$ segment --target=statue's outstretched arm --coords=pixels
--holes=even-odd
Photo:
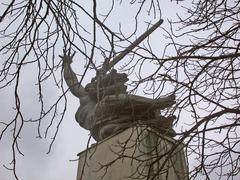
[[[65,50],[63,50],[63,56],[59,56],[62,58],[63,62],[64,78],[68,86],[69,87],[72,94],[80,98],[87,95],[87,94],[84,88],[79,83],[75,73],[73,71],[70,65],[71,65],[73,56],[75,55],[75,51],[71,56],[70,53],[70,49],[68,52]]]

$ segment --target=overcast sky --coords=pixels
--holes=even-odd
[[[58,135],[50,154],[45,154],[48,150],[51,137],[41,139],[37,138],[37,129],[36,125],[26,123],[23,130],[19,144],[24,156],[18,155],[17,158],[17,172],[20,179],[25,180],[72,180],[76,179],[77,161],[69,161],[77,159],[77,154],[86,148],[88,137],[88,132],[81,128],[76,122],[74,118],[75,113],[79,105],[79,100],[69,93],[67,97],[68,99],[68,106],[66,114],[58,133]],[[31,75],[35,73],[30,67],[29,69],[25,69],[25,74],[22,79],[21,84],[21,98],[24,99],[24,114],[27,116],[31,116],[40,110],[34,104],[38,92],[33,88],[34,80]],[[11,139],[11,132],[8,132],[0,142],[0,180],[10,180],[14,179],[12,172],[4,168],[3,165],[9,166],[12,154],[11,149],[11,145],[9,139]],[[0,91],[0,117],[2,121],[9,122],[13,117],[14,98],[13,91],[11,88],[6,88]],[[167,18],[170,18],[175,12],[176,8],[174,8],[176,4],[175,2],[167,1],[160,1],[163,13],[163,18],[167,23]],[[51,104],[51,97],[55,95],[55,90],[50,83],[45,86],[45,104]],[[119,9],[123,12],[116,15],[116,19],[126,19],[132,13],[129,11],[124,12],[124,9]],[[133,28],[130,23],[127,27],[123,27],[126,31]],[[62,47],[59,47],[59,54],[61,54]],[[90,78],[84,81],[90,81]]]

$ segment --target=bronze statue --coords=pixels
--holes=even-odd
[[[156,99],[151,99],[127,93],[127,88],[125,84],[128,80],[126,73],[119,73],[114,69],[110,69],[122,58],[141,42],[146,37],[158,27],[163,22],[160,20],[139,38],[111,61],[106,63],[108,65],[102,67],[102,69],[98,70],[96,77],[92,79],[91,83],[87,84],[85,88],[79,83],[75,74],[70,67],[75,53],[71,55],[69,51],[64,50],[62,58],[63,62],[64,78],[72,94],[80,99],[80,106],[77,111],[75,117],[80,126],[91,131],[91,134],[95,140],[100,141],[118,132],[137,124],[141,124],[151,126],[160,132],[170,136],[176,135],[172,128],[172,124],[175,117],[174,116],[166,117],[161,116],[159,110],[170,107],[175,103],[175,95],[165,97]]]

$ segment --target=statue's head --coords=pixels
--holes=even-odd
[[[91,83],[87,84],[85,88],[86,92],[88,92],[91,97],[97,101],[98,101],[104,98],[105,96],[117,94],[126,94],[127,87],[123,84],[128,81],[127,74],[123,73],[117,73],[117,70],[113,69],[109,72],[109,73],[101,75],[98,76],[92,79]]]

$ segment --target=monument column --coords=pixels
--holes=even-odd
[[[178,145],[174,139],[160,134],[150,127],[144,126],[135,126],[129,128],[98,143],[87,150],[84,151],[79,154],[79,162],[78,167],[77,180],[112,180],[135,179],[140,179],[145,180],[149,179],[160,180],[188,180],[188,173],[182,144]]]

